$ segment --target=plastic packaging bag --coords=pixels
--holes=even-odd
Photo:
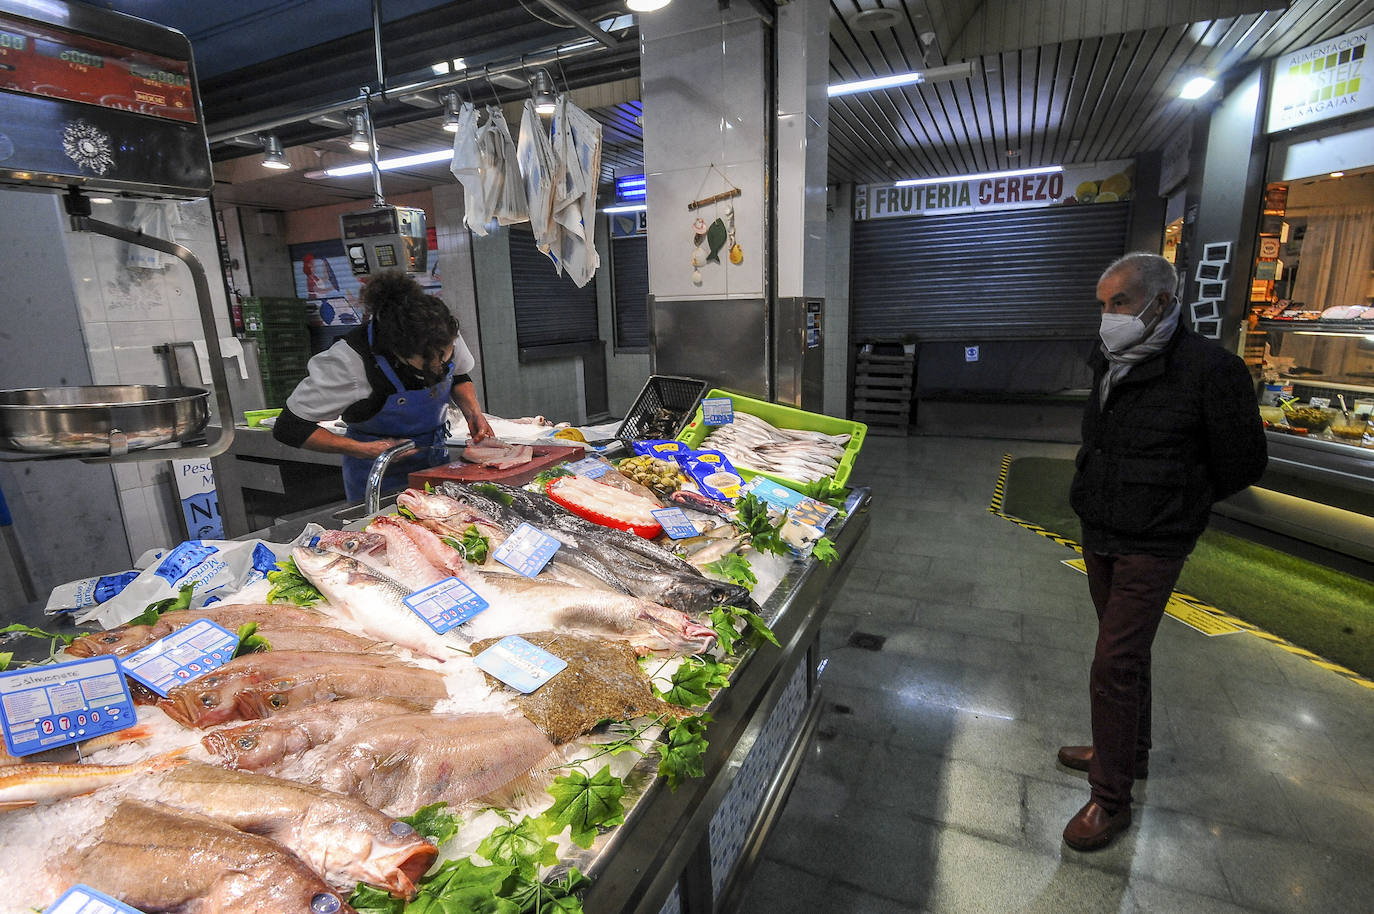
[[[551,246],[555,238],[553,183],[554,159],[551,141],[540,117],[535,110],[533,100],[526,100],[522,117],[517,154],[527,196],[529,217],[536,245],[540,251],[552,257]]]
[[[476,109],[471,103],[464,102],[459,111],[457,130],[454,141],[454,155],[450,165],[450,170],[464,190],[464,219],[469,228],[478,235],[487,235],[486,223],[481,216],[488,211],[485,199],[481,157],[478,146],[478,117]]]

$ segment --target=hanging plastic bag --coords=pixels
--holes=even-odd
[[[490,109],[492,113],[491,127],[499,157],[499,165],[503,175],[494,215],[499,224],[506,225],[528,221],[529,215],[528,201],[524,183],[520,170],[518,152],[509,131],[507,123],[500,109]]]
[[[554,129],[554,150],[557,161],[554,217],[561,230],[558,253],[564,270],[579,288],[591,279],[600,264],[594,241],[596,190],[600,174],[601,124],[565,97],[560,97]]]
[[[554,237],[553,206],[553,180],[554,158],[551,140],[542,120],[536,111],[532,100],[526,100],[522,117],[517,153],[528,201],[529,219],[537,248],[547,255]]]
[[[505,178],[503,150],[498,123],[504,128],[505,122],[499,107],[487,106],[487,119],[478,129],[476,134],[482,186],[482,207],[473,214],[472,219],[480,222],[484,227],[482,234],[486,233],[485,228],[493,219],[499,206]]]
[[[473,232],[479,235],[487,235],[486,222],[480,216],[487,211],[484,193],[482,171],[482,160],[478,147],[478,115],[474,105],[465,101],[460,108],[454,142],[454,155],[449,168],[464,190],[464,221]]]

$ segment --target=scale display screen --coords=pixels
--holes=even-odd
[[[198,120],[192,93],[192,79],[188,60],[176,60],[94,39],[51,25],[27,20],[0,12],[0,89],[193,123]]]

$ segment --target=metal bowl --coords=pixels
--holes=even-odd
[[[141,385],[113,385],[0,390],[0,451],[22,454],[54,456],[113,455],[186,440],[202,433],[209,422],[208,391],[200,388]]]

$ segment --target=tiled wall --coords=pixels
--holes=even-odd
[[[492,412],[485,396],[483,342],[478,316],[478,302],[474,283],[472,237],[464,222],[464,201],[461,186],[455,183],[433,187],[431,217],[436,230],[439,276],[442,287],[441,295],[458,320],[462,337],[478,362],[471,373],[479,400],[485,410]]]
[[[824,391],[824,412],[829,416],[846,417],[848,408],[848,381],[850,290],[850,247],[852,224],[852,185],[843,184],[832,187],[826,231],[825,310],[823,321],[823,333],[825,340]]]
[[[605,342],[608,395],[608,409],[613,416],[624,418],[650,375],[650,358],[648,353],[616,353],[615,348],[612,273],[607,255],[609,227],[607,217],[601,216],[596,221],[596,243],[602,257],[602,265],[595,277],[597,288],[599,337]]]

